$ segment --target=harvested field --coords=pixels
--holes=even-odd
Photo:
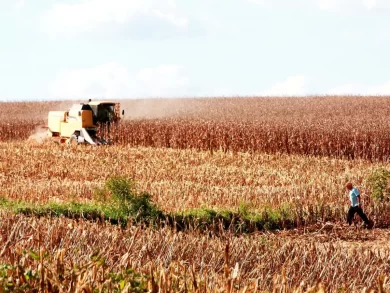
[[[10,199],[45,203],[49,201],[61,202],[70,200],[85,201],[92,200],[94,189],[103,185],[106,179],[115,174],[119,174],[135,179],[140,189],[151,193],[155,202],[164,210],[178,212],[201,207],[236,210],[244,204],[254,211],[267,207],[293,206],[298,205],[306,210],[315,206],[319,207],[326,206],[329,214],[324,216],[336,221],[344,220],[348,200],[344,185],[348,181],[356,182],[362,192],[362,199],[369,213],[375,214],[367,179],[372,171],[380,167],[389,168],[389,164],[368,162],[361,160],[353,161],[315,157],[307,157],[281,154],[277,155],[213,152],[202,152],[191,150],[178,150],[147,148],[133,148],[118,146],[96,148],[81,146],[75,147],[59,146],[51,144],[3,143],[0,147],[2,194]],[[377,221],[388,221],[388,215],[377,215]]]
[[[330,227],[309,233],[296,232],[269,234],[258,233],[250,236],[235,236],[227,233],[223,238],[197,234],[196,232],[178,233],[170,229],[155,230],[133,227],[124,230],[114,226],[60,219],[34,219],[9,215],[2,213],[0,227],[2,234],[1,243],[3,248],[1,256],[3,261],[15,265],[23,259],[25,269],[37,267],[41,261],[44,265],[43,273],[49,276],[58,274],[59,268],[63,271],[71,271],[72,266],[79,265],[80,269],[73,272],[83,277],[77,285],[97,286],[101,284],[98,278],[93,279],[91,273],[95,266],[95,276],[100,276],[103,269],[98,263],[90,263],[94,255],[105,261],[104,271],[120,272],[130,267],[146,274],[153,273],[160,285],[171,286],[173,291],[183,291],[186,282],[187,289],[195,291],[194,287],[203,292],[215,292],[230,285],[234,292],[242,292],[246,286],[248,292],[269,290],[276,286],[284,286],[285,290],[280,292],[290,292],[289,288],[300,286],[304,289],[320,280],[327,291],[335,292],[341,289],[359,291],[366,287],[377,287],[379,276],[389,274],[389,246],[388,242],[382,246],[376,239],[389,237],[388,232],[380,231],[360,231]],[[27,251],[41,251],[41,255],[48,254],[41,260],[35,260],[26,253],[21,253],[23,249]],[[60,267],[55,267],[58,258],[54,258],[62,250],[63,256]],[[90,270],[81,269],[81,264],[90,264]],[[165,281],[161,281],[161,274],[165,275]],[[354,277],[349,276],[352,269]],[[362,241],[366,246],[359,246]]]

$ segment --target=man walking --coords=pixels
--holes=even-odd
[[[360,194],[358,190],[358,189],[353,187],[352,183],[348,183],[346,187],[349,192],[349,195],[351,203],[347,216],[347,221],[350,226],[354,217],[355,213],[357,213],[364,222],[365,223],[365,227],[370,228],[372,228],[371,222],[369,220],[366,215],[363,211],[361,207],[361,203]]]

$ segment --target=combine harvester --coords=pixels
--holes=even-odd
[[[48,115],[48,136],[53,140],[59,143],[78,144],[103,145],[110,144],[110,140],[105,139],[97,136],[98,125],[107,125],[109,134],[111,124],[119,122],[121,118],[120,111],[120,104],[118,103],[105,101],[90,101],[86,104],[82,103],[73,105],[68,111],[50,111]],[[124,109],[121,114],[124,115]]]

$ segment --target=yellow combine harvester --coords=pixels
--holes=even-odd
[[[97,136],[97,131],[98,125],[108,125],[108,132],[110,129],[110,125],[117,122],[121,119],[120,114],[120,104],[118,103],[106,101],[90,101],[86,104],[82,103],[73,105],[68,111],[50,111],[48,115],[48,136],[61,143],[78,144],[87,144],[96,145],[109,144],[109,141]],[[124,115],[124,111],[122,111],[122,115]]]

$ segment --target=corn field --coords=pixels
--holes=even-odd
[[[126,117],[113,130],[114,145],[101,147],[58,145],[49,141],[29,139],[45,125],[48,110],[67,110],[73,102],[0,103],[0,197],[8,200],[26,202],[32,205],[38,203],[94,202],[96,188],[102,187],[107,179],[116,174],[134,179],[139,190],[150,192],[153,201],[165,212],[183,213],[193,209],[208,208],[246,212],[255,214],[266,209],[288,209],[302,225],[293,230],[237,234],[230,230],[201,232],[196,229],[178,231],[170,227],[147,227],[140,225],[130,225],[125,228],[102,222],[68,219],[64,217],[27,217],[4,210],[0,210],[0,292],[182,292],[390,292],[390,260],[390,206],[387,201],[379,204],[372,199],[368,177],[377,168],[389,169],[390,141],[390,100],[385,97],[313,97],[309,98],[237,98],[170,100],[127,100],[121,102]],[[376,224],[376,229],[368,230],[344,223],[349,201],[345,186],[346,182],[353,182],[361,192],[364,211]]]
[[[280,153],[323,156],[352,159],[363,159],[375,161],[388,161],[390,153],[390,100],[386,97],[312,97],[308,98],[240,98],[165,100],[139,100],[122,102],[122,109],[125,109],[125,119],[117,128],[113,139],[118,145],[206,150],[212,151],[221,150],[227,152],[253,152]],[[67,110],[73,102],[3,103],[0,115],[1,121],[0,125],[1,141],[7,141],[16,139],[25,140],[30,136],[33,129],[45,124],[48,110]]]

